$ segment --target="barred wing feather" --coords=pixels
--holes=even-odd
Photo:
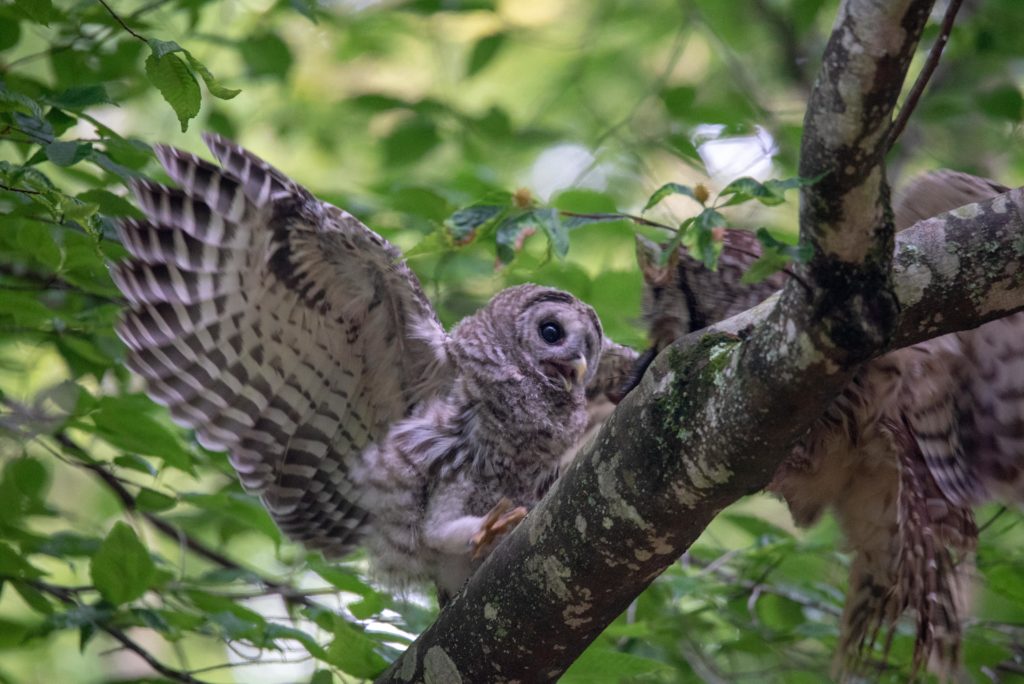
[[[247,151],[215,135],[203,136],[221,167],[170,147],[157,147],[158,158],[180,189],[140,180],[132,188],[148,219],[123,221],[118,231],[132,258],[111,267],[114,280],[131,304],[117,331],[128,347],[127,365],[146,379],[150,396],[167,406],[175,420],[195,429],[201,445],[227,452],[245,488],[259,495],[282,529],[308,546],[334,556],[346,553],[357,542],[366,514],[358,504],[359,494],[347,477],[347,463],[447,381],[446,336],[415,278],[393,246],[342,210],[325,203]]]

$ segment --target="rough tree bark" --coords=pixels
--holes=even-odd
[[[970,328],[1024,307],[1024,189],[920,223],[894,240],[884,166],[888,126],[909,62],[933,4],[932,0],[848,0],[842,4],[806,114],[800,173],[821,180],[802,193],[800,237],[814,246],[814,257],[777,297],[751,311],[680,340],[666,350],[543,501],[483,565],[460,594],[378,682],[546,681],[558,677],[582,651],[645,587],[688,548],[719,511],[742,496],[762,489],[791,449],[862,362],[885,351],[944,333]]]

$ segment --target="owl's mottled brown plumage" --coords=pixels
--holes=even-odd
[[[966,332],[948,335],[889,353],[864,365],[777,473],[769,489],[784,497],[798,525],[812,525],[826,508],[833,508],[850,548],[854,551],[840,637],[839,667],[858,668],[877,638],[886,639],[896,620],[908,609],[915,617],[918,632],[914,660],[915,670],[934,657],[940,669],[955,669],[959,656],[964,574],[977,533],[970,505],[993,498],[1019,502],[1024,492],[1024,315],[1019,313]],[[750,233],[726,230],[718,271],[712,272],[681,250],[663,267],[657,259],[658,246],[638,240],[638,255],[645,281],[644,310],[653,349],[659,350],[680,336],[740,312],[767,298],[786,282],[785,272],[760,283],[745,286],[739,279],[762,250]],[[1007,190],[995,182],[951,171],[939,171],[917,178],[898,197],[894,208],[897,230],[961,205],[986,199]]]
[[[603,347],[600,323],[592,309],[564,292],[530,284],[508,289],[447,335],[397,249],[346,212],[324,202],[247,151],[214,135],[204,137],[220,166],[173,148],[157,146],[157,156],[180,189],[140,180],[132,187],[147,219],[123,221],[118,232],[132,257],[111,267],[113,279],[131,304],[117,330],[128,347],[127,365],[147,380],[147,392],[210,449],[226,450],[246,490],[258,494],[283,531],[313,549],[338,557],[366,538],[382,572],[397,581],[432,579],[445,596],[456,591],[497,537],[514,526],[557,477],[559,458],[580,436],[587,421],[585,384],[595,377]]]

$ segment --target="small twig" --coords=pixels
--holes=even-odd
[[[251,573],[258,576],[231,559],[184,532],[151,512],[141,512],[142,516],[159,531],[168,537],[182,544],[194,553],[223,568]],[[118,498],[126,511],[138,511],[134,497],[115,475],[107,468],[83,458],[79,458],[75,461],[83,468],[88,470],[101,480]],[[291,586],[260,576],[259,581],[272,593],[281,595],[286,601],[299,603],[305,606],[315,605],[310,599],[296,592]],[[64,449],[77,456],[83,456],[87,453],[61,430],[55,435],[55,439]]]
[[[678,229],[668,225],[630,214],[614,212],[602,213],[583,213],[568,211],[559,211],[560,216],[599,220],[628,220],[638,224],[662,229],[673,232],[678,232]]]
[[[306,590],[293,588],[289,586],[281,585],[277,586],[268,586],[262,590],[250,591],[231,591],[221,592],[213,591],[205,587],[201,588],[204,592],[216,596],[236,600],[243,600],[271,596],[280,596],[285,599],[301,599],[314,596],[331,596],[339,594],[339,590],[334,587],[324,587]],[[188,590],[197,587],[186,583],[170,583],[167,588],[178,590]]]
[[[978,528],[978,534],[982,533],[1006,513],[1008,512],[1008,508],[1005,506],[1000,506],[999,510],[994,514],[983,524]]]
[[[190,670],[190,674],[197,674],[220,670],[254,666],[281,664],[294,664],[308,662],[313,659],[313,656],[306,656],[298,659],[283,659],[271,660],[267,659],[251,660],[247,660],[244,662],[230,662],[207,666]]]
[[[29,195],[42,195],[42,192],[9,186],[5,184],[0,183],[0,189],[12,192],[24,194]]]
[[[886,146],[886,150],[891,149],[906,126],[940,60],[942,53],[951,33],[958,12],[963,0],[950,0],[940,28],[940,32],[933,45],[919,75],[898,114],[897,118],[891,125]]]
[[[0,73],[5,73],[22,64],[43,57],[72,49],[80,40],[96,41],[90,48],[95,49],[100,47],[116,33],[116,28],[108,26],[104,26],[91,34],[84,34],[79,26],[79,33],[67,42],[59,45],[49,47],[44,50],[21,57],[5,65],[0,65]],[[143,6],[129,14],[127,18],[133,20],[162,6],[172,0],[154,0],[148,4]]]
[[[174,669],[164,664],[131,638],[123,631],[115,627],[101,623],[94,623],[97,628],[105,632],[119,642],[126,648],[136,654],[146,662],[154,671],[171,680],[188,684],[205,684],[200,680],[192,677],[189,673]],[[73,588],[61,587],[34,580],[20,580],[44,593],[51,595],[67,605],[79,605],[74,596]]]
[[[800,53],[801,45],[793,23],[789,17],[785,17],[765,0],[754,0],[754,8],[762,17],[767,25],[777,36],[777,43],[784,57],[783,62],[784,69],[801,90],[808,94],[812,84],[805,68],[806,58]]]
[[[130,28],[127,24],[107,3],[105,0],[97,0],[107,11],[121,26],[126,31],[131,35],[144,43],[147,43],[147,39]]]

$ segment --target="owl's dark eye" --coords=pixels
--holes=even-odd
[[[556,344],[564,338],[565,334],[563,328],[556,322],[548,321],[540,324],[539,329],[539,333],[543,340],[549,344]]]

